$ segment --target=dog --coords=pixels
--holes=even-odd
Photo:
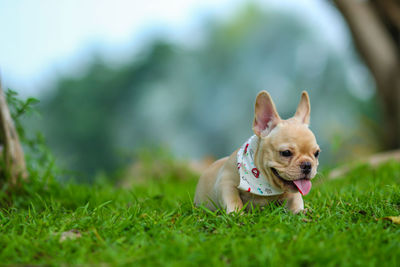
[[[241,212],[247,202],[247,209],[252,206],[264,206],[273,201],[280,203],[286,202],[286,208],[295,214],[304,210],[302,195],[308,194],[312,186],[311,181],[316,175],[319,162],[318,158],[320,150],[314,135],[309,128],[310,114],[310,103],[308,93],[303,90],[295,115],[287,120],[281,119],[275,107],[273,100],[267,91],[261,91],[256,98],[253,128],[254,135],[249,139],[238,149],[229,156],[216,161],[202,174],[197,185],[194,201],[196,206],[203,205],[213,211],[219,208],[225,209],[227,213],[236,212]]]

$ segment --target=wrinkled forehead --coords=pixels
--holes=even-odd
[[[301,151],[308,151],[311,149],[317,149],[319,148],[314,135],[307,125],[298,123],[280,123],[273,129],[267,137],[268,141],[267,144],[271,145],[277,150],[297,149]]]

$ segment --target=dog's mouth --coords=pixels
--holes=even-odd
[[[271,170],[276,177],[282,181],[286,185],[296,189],[303,195],[307,195],[311,189],[312,185],[310,180],[306,178],[290,181],[283,178],[276,169],[271,167]]]
[[[275,168],[271,167],[271,169],[275,176],[277,177],[284,182],[290,184],[293,182],[291,181],[289,181],[281,177],[277,170]]]

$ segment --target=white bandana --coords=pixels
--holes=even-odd
[[[284,192],[279,189],[277,189],[270,185],[266,178],[257,168],[254,163],[254,155],[257,149],[259,141],[259,136],[254,135],[248,140],[247,140],[239,150],[237,156],[237,166],[239,171],[240,179],[240,183],[238,187],[241,190],[253,193],[254,194],[264,196],[269,196],[278,195]]]

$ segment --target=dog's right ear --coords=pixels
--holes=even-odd
[[[260,137],[268,135],[269,133],[281,120],[276,110],[275,106],[269,93],[265,91],[261,91],[257,96],[255,106],[255,115],[253,125],[253,131],[256,135]]]

